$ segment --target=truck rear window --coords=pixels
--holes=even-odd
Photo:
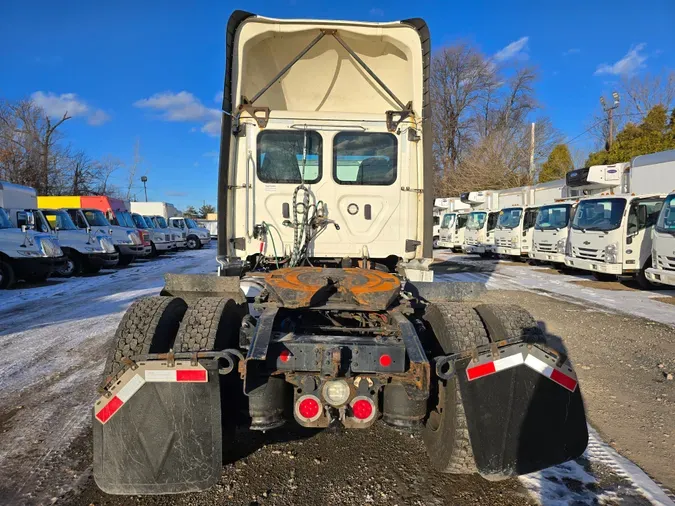
[[[322,140],[320,135],[313,131],[270,131],[262,131],[257,138],[257,173],[260,180],[265,183],[277,183],[300,184],[303,179],[302,174],[304,157],[304,182],[309,183],[317,183],[321,178],[322,173],[321,160]],[[306,158],[302,155],[306,145]]]
[[[333,173],[335,181],[340,184],[355,185],[392,185],[397,179],[397,140],[395,136],[389,133],[341,132],[335,136],[333,150]]]

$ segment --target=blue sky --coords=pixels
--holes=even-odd
[[[15,2],[0,0],[0,70],[0,97],[15,99],[32,96],[54,115],[66,109],[75,117],[65,124],[64,132],[71,143],[95,158],[111,155],[129,163],[135,141],[139,139],[151,199],[171,201],[180,207],[216,202],[219,94],[222,89],[224,69],[224,30],[230,12],[237,7],[270,17],[299,17],[385,21],[414,17],[426,18],[431,30],[433,47],[437,48],[462,38],[473,42],[487,54],[503,61],[524,60],[540,69],[537,96],[545,113],[569,139],[584,131],[602,93],[608,95],[622,75],[675,68],[675,4],[674,0],[533,2],[491,1],[344,1],[291,0],[231,2],[122,0],[116,2],[48,1]],[[582,147],[592,139],[583,137],[575,144]],[[120,170],[118,184],[127,175]]]

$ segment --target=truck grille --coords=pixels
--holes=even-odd
[[[465,244],[468,245],[476,245],[477,243],[478,242],[474,239],[465,239]]]
[[[536,246],[536,250],[538,251],[550,253],[554,252],[555,248],[553,244],[543,243],[538,243]]]
[[[675,257],[670,257],[663,255],[659,255],[658,257],[657,266],[660,266],[662,269],[667,270],[675,271]]]
[[[604,261],[604,250],[588,248],[574,247],[572,248],[573,256],[578,258],[595,260]]]
[[[510,247],[511,245],[511,241],[507,238],[497,238],[496,240],[495,238],[495,243],[497,246]]]

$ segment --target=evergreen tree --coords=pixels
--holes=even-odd
[[[567,145],[563,144],[558,144],[552,150],[547,160],[542,166],[538,181],[541,183],[565,178],[567,172],[574,169],[574,165]]]

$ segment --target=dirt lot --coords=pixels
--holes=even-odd
[[[551,297],[523,291],[490,291],[487,297],[495,302],[520,304],[528,309],[536,319],[545,322],[548,332],[562,337],[574,362],[584,396],[590,423],[618,451],[639,465],[649,474],[671,489],[675,490],[675,381],[669,380],[675,373],[675,329],[669,326],[622,314],[608,313],[605,309],[579,305]]]

